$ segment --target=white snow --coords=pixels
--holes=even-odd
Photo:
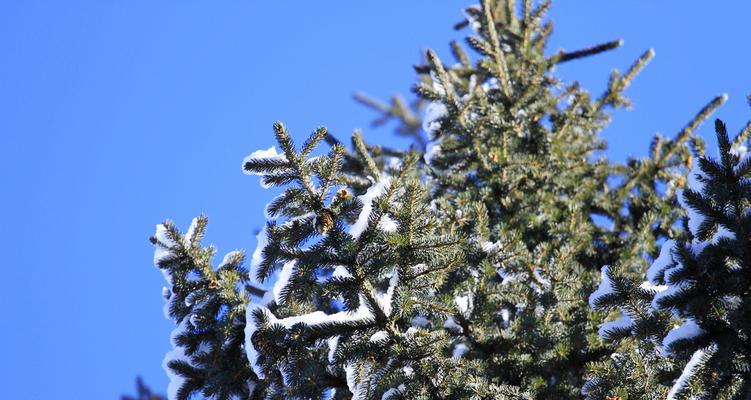
[[[185,303],[185,307],[192,307],[193,305],[193,301],[194,301],[196,296],[196,292],[190,292],[186,297],[185,295],[185,300],[182,302]]]
[[[456,322],[453,317],[448,317],[445,322],[443,326],[445,328],[453,332],[463,332],[463,328],[459,325]]]
[[[321,399],[319,400],[332,400],[335,398],[336,394],[336,389],[334,388],[326,388],[322,394]]]
[[[419,264],[415,264],[412,268],[412,270],[418,272],[426,270],[428,267],[426,264],[422,263],[417,263]]]
[[[159,268],[159,262],[171,256],[172,254],[172,249],[176,244],[169,236],[166,226],[163,224],[156,225],[156,230],[154,236],[161,244],[155,244],[154,260],[154,264],[162,273],[167,285],[162,290],[162,295],[166,300],[163,307],[163,314],[166,319],[170,320],[171,318],[169,313],[170,305],[174,299],[171,295],[171,289],[173,284],[173,280],[170,272],[166,269]]]
[[[398,271],[394,270],[389,280],[389,286],[385,293],[381,293],[377,292],[373,294],[381,309],[387,317],[391,314],[392,306],[391,302],[394,292],[399,281]]]
[[[589,299],[589,303],[592,308],[595,308],[595,303],[598,298],[614,293],[614,289],[613,284],[608,275],[609,270],[609,266],[602,266],[601,273],[601,282],[597,290],[590,295]]]
[[[242,256],[242,251],[237,250],[226,253],[219,265],[218,268],[220,268],[229,264],[235,259]]]
[[[500,87],[498,80],[494,77],[492,77],[484,82],[481,86],[484,91],[486,92],[492,89],[499,89]]]
[[[414,317],[412,321],[412,326],[423,328],[427,327],[428,326],[430,322],[426,317],[418,315],[418,316]]]
[[[461,358],[469,349],[466,344],[462,343],[460,343],[455,345],[452,353],[452,357],[456,359],[457,358]]]
[[[352,363],[347,363],[344,367],[347,384],[349,391],[353,394],[352,398],[356,399],[361,395],[357,387],[359,378],[357,372],[356,366]]]
[[[688,206],[683,195],[683,191],[677,194],[681,205],[687,211],[688,223],[689,229],[693,235],[696,235],[700,226],[705,218],[704,216],[695,210]],[[704,183],[700,180],[704,178],[704,175],[699,166],[699,162],[695,162],[693,167],[687,178],[688,186],[691,190],[701,194],[704,188]]]
[[[364,195],[358,196],[363,205],[361,212],[356,221],[349,229],[349,234],[356,238],[358,238],[367,227],[369,216],[372,210],[372,203],[375,198],[383,194],[391,179],[390,177],[384,175],[380,180],[369,187]]]
[[[465,316],[465,317],[469,317],[473,307],[473,303],[471,295],[467,294],[462,296],[455,296],[454,300],[461,314]]]
[[[614,321],[610,321],[605,323],[599,328],[598,332],[599,336],[605,338],[607,331],[614,329],[627,328],[631,328],[633,322],[631,318],[624,313],[620,313],[622,314],[621,318]]]
[[[258,354],[257,350],[253,346],[251,340],[253,334],[258,328],[255,323],[252,313],[254,309],[262,309],[268,317],[269,324],[279,324],[288,329],[298,323],[302,323],[308,326],[314,326],[320,324],[333,322],[360,321],[372,318],[370,311],[366,308],[364,296],[361,295],[360,302],[360,307],[354,312],[343,311],[328,315],[321,311],[281,319],[277,319],[266,307],[259,305],[249,305],[247,310],[245,334],[246,342],[245,348],[248,359],[257,375],[263,376],[262,371],[256,365]],[[336,341],[329,341],[329,357],[332,358],[338,341],[338,337]]]
[[[656,285],[652,283],[649,281],[644,281],[640,286],[642,289],[656,292],[658,293],[666,291],[668,289],[668,285]]]
[[[502,279],[501,284],[502,286],[511,283],[516,280],[519,276],[518,274],[509,273],[502,268],[499,267],[497,271],[498,275]]]
[[[500,241],[493,242],[487,241],[485,241],[481,243],[481,247],[484,253],[491,254],[497,252],[502,246],[502,242]]]
[[[510,311],[507,309],[505,308],[501,310],[501,316],[504,328],[507,327],[508,327],[510,319]]]
[[[247,162],[254,160],[271,159],[282,159],[286,160],[286,157],[284,155],[277,152],[276,146],[272,146],[265,150],[257,150],[252,153],[244,159],[243,166]]]
[[[276,146],[273,146],[265,150],[257,150],[252,153],[244,158],[242,164],[244,173],[248,175],[259,175],[259,174],[245,170],[244,167],[246,163],[255,160],[262,160],[266,159],[275,160],[286,160],[285,155],[277,152]]]
[[[397,388],[391,388],[384,392],[383,396],[382,394],[381,400],[387,400],[391,398],[391,397],[395,395],[405,393],[403,392],[407,389],[406,388],[404,384],[400,384]]]
[[[196,230],[198,222],[198,218],[193,218],[187,232],[184,236],[183,241],[187,247],[192,240]]]
[[[410,326],[402,335],[406,338],[413,338],[414,336],[418,331],[418,329],[413,326]]]
[[[263,309],[269,317],[269,321],[273,322],[277,319],[264,307],[259,305],[249,304],[246,310],[246,325],[244,333],[245,333],[245,351],[250,364],[256,374],[260,377],[264,377],[262,369],[257,364],[258,356],[258,352],[254,347],[252,343],[252,335],[260,328],[257,326],[253,317],[253,311],[256,309]]]
[[[685,388],[689,380],[694,373],[695,369],[699,366],[702,360],[706,353],[702,348],[694,353],[689,361],[684,368],[683,372],[675,382],[671,388],[667,396],[667,400],[675,400],[677,393]]]
[[[659,256],[654,261],[647,271],[647,277],[650,282],[655,282],[658,274],[660,272],[670,265],[673,261],[672,256],[672,251],[675,245],[676,244],[674,240],[668,240],[663,243]]]
[[[340,336],[335,336],[333,337],[328,339],[327,342],[329,349],[328,356],[328,360],[330,363],[334,363],[335,353],[338,345],[339,337]]]
[[[433,71],[431,69],[430,74],[430,76],[432,80],[432,85],[434,89],[435,90],[441,95],[445,95],[446,91],[442,84],[439,81],[437,74]]]
[[[266,159],[279,160],[286,160],[285,154],[278,154],[275,145],[265,150],[259,150],[255,151],[248,156],[243,159],[242,166],[243,174],[250,175],[263,176],[263,174],[247,171],[244,167],[247,162],[254,160]],[[263,183],[263,180],[261,180],[261,186],[264,188],[269,188],[270,186]]]
[[[472,93],[473,93],[477,85],[477,76],[476,74],[472,74],[469,79],[468,87],[467,92],[466,94],[462,96],[461,100],[463,103],[469,100],[471,92]],[[455,64],[457,68],[461,68],[461,63],[456,63],[458,64]]]
[[[730,231],[721,225],[718,225],[718,230],[712,238],[711,242],[716,244],[721,238],[726,238],[732,240],[736,238],[735,234],[731,231]]]
[[[349,363],[344,366],[348,388],[352,394],[352,400],[364,400],[366,394],[365,387],[369,384],[367,377],[369,377],[373,366],[367,362],[362,362],[360,363]]]
[[[693,253],[693,254],[698,256],[710,243],[709,241],[699,241],[695,239],[692,243],[690,247]],[[675,270],[676,269],[671,269],[671,271]],[[667,272],[666,275],[667,277]]]
[[[172,253],[172,249],[176,244],[169,236],[166,226],[163,224],[157,224],[154,236],[161,244],[157,244],[155,247],[154,257],[153,261],[155,266],[159,267],[159,262],[170,256]],[[160,268],[169,284],[172,285],[172,279],[169,275],[168,271]]]
[[[739,145],[731,148],[730,153],[731,154],[736,156],[740,159],[742,159],[748,152],[748,148],[744,145]]]
[[[382,331],[378,331],[372,335],[371,336],[369,340],[371,341],[369,342],[376,342],[386,340],[389,338],[389,334],[385,331],[381,330]]]
[[[424,156],[424,160],[426,164],[431,164],[433,159],[441,154],[441,142],[440,138],[435,140],[428,142]]]
[[[305,163],[311,165],[317,162],[321,159],[321,156],[314,156],[305,160]]]
[[[445,105],[441,102],[437,101],[433,101],[428,104],[425,110],[425,113],[422,124],[423,129],[431,139],[435,139],[436,133],[442,126],[440,119],[444,118],[448,115],[448,111]]]
[[[271,303],[275,301],[275,297],[273,292],[272,290],[268,290],[268,285],[262,285],[263,291],[264,289],[264,294],[261,299],[259,303],[260,304],[265,306],[269,306]]]
[[[348,277],[352,277],[352,275],[347,271],[346,267],[341,265],[337,265],[334,269],[333,273],[332,274],[333,277],[342,277],[346,278]]]
[[[432,199],[429,204],[428,206],[428,210],[429,210],[432,212],[438,212],[439,210],[437,199]]]
[[[398,223],[391,218],[390,216],[386,215],[384,215],[378,225],[378,228],[384,232],[389,233],[393,233],[397,231],[398,227]]]
[[[282,268],[277,277],[272,290],[274,294],[274,299],[277,304],[282,304],[281,294],[284,289],[287,286],[296,266],[296,261],[292,260],[284,264]]]
[[[249,378],[247,381],[248,389],[249,394],[253,394],[257,386],[255,381],[254,381]]]
[[[536,268],[533,270],[533,274],[538,282],[545,287],[549,287],[551,284],[550,280],[546,277],[542,275],[542,271],[540,268]]]
[[[385,159],[385,163],[390,169],[395,170],[399,169],[400,168],[402,164],[402,160],[398,157],[397,157],[391,156],[393,157],[386,157]]]
[[[322,311],[318,311],[298,316],[294,316],[273,321],[289,328],[299,323],[302,323],[309,326],[313,326],[325,323],[337,322],[354,321],[364,320],[372,318],[372,317],[365,305],[365,299],[361,299],[361,306],[354,312],[342,311],[332,314],[326,314]]]
[[[669,331],[663,340],[662,344],[663,346],[663,355],[669,355],[670,353],[669,348],[673,342],[683,339],[691,339],[703,333],[703,331],[699,325],[691,318],[687,318],[682,325]]]
[[[308,218],[315,217],[316,214],[313,212],[309,212],[304,214],[292,217],[286,220],[281,226],[287,227],[291,226],[296,222],[304,220]]]
[[[177,399],[177,392],[185,381],[185,378],[177,374],[168,367],[168,363],[174,360],[189,362],[189,357],[186,355],[183,347],[177,345],[176,340],[179,335],[185,332],[188,321],[185,319],[171,332],[170,339],[173,349],[166,354],[162,362],[162,366],[166,373],[169,379],[169,382],[167,390],[167,396],[168,400],[173,400]]]
[[[268,245],[269,241],[265,224],[264,226],[259,232],[256,236],[257,245],[252,255],[251,259],[250,270],[251,276],[254,280],[257,275],[258,270],[263,260],[262,252],[264,248]]]

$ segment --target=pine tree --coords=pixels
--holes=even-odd
[[[216,399],[308,398],[361,399],[532,399],[579,398],[589,371],[588,394],[609,393],[608,379],[598,374],[622,345],[601,340],[597,332],[607,313],[590,309],[586,298],[596,289],[602,265],[612,265],[625,279],[643,274],[661,241],[679,236],[677,190],[685,186],[685,173],[702,144],[693,132],[725,98],[714,98],[675,138],[654,138],[649,157],[620,164],[607,160],[599,133],[608,125],[611,109],[630,105],[623,92],[654,54],[648,50],[624,73],[613,71],[604,94],[594,98],[576,83],[565,84],[554,76],[555,66],[618,48],[622,41],[609,42],[579,51],[544,54],[553,25],[543,19],[551,3],[524,1],[518,9],[515,0],[487,0],[465,9],[466,20],[456,26],[474,30],[465,43],[477,54],[469,55],[457,41],[450,45],[456,64],[445,65],[432,50],[427,52],[414,91],[420,100],[411,107],[397,97],[389,106],[358,95],[358,99],[382,113],[378,123],[394,117],[400,122],[398,133],[421,139],[420,129],[429,135],[424,151],[400,151],[367,144],[356,131],[350,149],[320,127],[298,148],[283,123],[273,125],[280,153],[274,147],[251,154],[242,162],[245,173],[262,176],[262,186],[283,188],[283,194],[272,200],[247,271],[242,253],[232,252],[215,269],[211,263],[216,249],[199,244],[207,221],[198,217],[184,236],[169,222],[157,226],[155,260],[171,285],[166,291],[170,316],[178,323],[172,339],[175,349],[165,360],[171,375],[169,398],[188,399],[193,393]],[[667,329],[668,321],[660,314],[651,328]],[[645,294],[638,291],[634,308],[643,306]]]
[[[751,399],[750,327],[747,317],[751,301],[748,290],[751,284],[747,271],[751,261],[747,246],[751,238],[751,217],[747,211],[751,203],[751,158],[746,156],[746,143],[751,131],[751,122],[731,141],[724,123],[717,119],[715,126],[719,148],[719,161],[705,156],[700,157],[690,176],[688,188],[682,194],[682,204],[688,213],[684,233],[678,240],[664,243],[660,255],[649,269],[646,282],[637,286],[634,279],[625,278],[604,270],[603,290],[594,296],[597,307],[620,307],[627,321],[610,338],[635,338],[650,360],[643,365],[656,379],[650,387],[671,399],[697,398],[718,399]],[[614,389],[632,398],[651,398],[633,382],[618,379],[624,365],[604,366],[590,385],[599,395]],[[635,299],[639,306],[630,306]]]

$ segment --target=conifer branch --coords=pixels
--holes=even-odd
[[[363,140],[359,131],[355,131],[352,137],[353,145],[358,155],[362,160],[364,164],[369,175],[373,177],[376,181],[380,180],[380,171],[376,165],[374,161],[368,152],[367,148]]]
[[[595,55],[619,48],[624,44],[623,40],[617,40],[604,43],[588,48],[571,52],[560,51],[555,55],[548,59],[548,63],[551,65],[559,64],[578,59]]]
[[[461,46],[456,40],[450,42],[451,51],[454,57],[462,66],[466,68],[470,68],[470,61],[468,55],[464,51]]]
[[[616,71],[612,72],[608,85],[608,89],[595,103],[594,109],[597,114],[607,105],[615,107],[629,103],[621,96],[622,92],[629,87],[634,78],[648,63],[654,56],[654,49],[649,49],[638,58],[626,72],[622,75]]]
[[[421,121],[417,115],[418,111],[421,106],[420,102],[408,105],[401,96],[393,96],[389,105],[384,104],[360,92],[353,94],[353,98],[358,102],[382,114],[382,116],[374,120],[370,126],[377,127],[382,125],[395,118],[400,124],[396,131],[400,135],[412,137],[422,148],[425,144],[425,140],[420,131],[421,125]]]
[[[511,96],[512,92],[511,84],[509,78],[508,66],[506,63],[505,56],[501,47],[501,38],[496,30],[495,21],[491,12],[490,0],[481,0],[481,6],[483,13],[483,27],[485,31],[487,40],[490,44],[492,49],[492,53],[496,67],[494,73],[499,82],[504,95],[507,97]]]
[[[728,98],[727,94],[723,94],[716,97],[700,110],[694,118],[688,123],[686,127],[681,130],[671,145],[671,150],[672,150],[686,142],[686,141],[695,131],[699,126],[702,123],[713,114],[715,110],[725,102]]]
[[[428,49],[426,52],[427,61],[432,71],[434,71],[439,84],[443,88],[446,104],[450,111],[457,115],[459,108],[455,90],[450,78],[438,56],[433,50]]]

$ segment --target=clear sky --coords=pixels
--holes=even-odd
[[[152,264],[152,248],[147,240],[157,223],[169,217],[185,228],[193,216],[203,212],[211,218],[207,240],[221,251],[255,248],[254,230],[262,224],[263,206],[273,195],[261,190],[256,178],[241,174],[241,159],[254,150],[273,145],[271,125],[276,118],[286,122],[296,137],[302,138],[320,124],[345,140],[359,126],[368,141],[403,146],[393,138],[391,127],[371,129],[368,124],[375,115],[350,99],[356,89],[381,98],[409,91],[421,50],[431,46],[448,60],[448,40],[465,36],[451,30],[466,2],[429,0],[362,2],[345,1],[167,0],[8,0],[0,2],[0,184],[0,242],[3,258],[0,278],[0,344],[2,399],[114,399],[132,390],[134,378],[140,374],[155,388],[164,390],[167,380],[159,364],[169,347],[171,324],[162,317],[161,275]],[[751,91],[747,22],[751,3],[743,1],[710,2],[631,0],[593,1],[559,1],[551,12],[557,27],[549,50],[574,49],[618,38],[625,38],[625,46],[615,52],[560,67],[558,73],[600,94],[611,68],[627,68],[642,51],[654,46],[657,56],[628,92],[636,107],[630,112],[619,112],[604,135],[610,142],[609,157],[622,160],[629,154],[644,155],[653,133],[675,134],[711,97],[726,91],[731,99],[718,113],[735,132],[751,115],[744,96]],[[711,140],[710,124],[701,130]]]

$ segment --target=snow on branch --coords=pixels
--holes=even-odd
[[[689,340],[701,335],[704,331],[693,319],[687,318],[683,324],[678,327],[670,330],[663,340],[663,355],[669,355],[672,353],[670,349],[676,341],[683,340]]]
[[[609,266],[603,266],[601,270],[601,281],[599,286],[597,290],[590,295],[589,299],[589,303],[592,308],[597,308],[602,298],[611,295],[615,293],[615,288],[611,279],[609,275]]]
[[[363,206],[361,211],[356,221],[349,229],[349,234],[357,239],[365,231],[373,205],[373,200],[384,193],[391,181],[390,177],[384,175],[380,180],[376,182],[367,189],[366,193],[358,197]],[[395,222],[386,216],[385,215],[378,227],[387,231],[396,229]]]
[[[684,368],[683,372],[675,382],[668,393],[667,400],[675,400],[677,397],[687,386],[691,377],[693,377],[697,369],[703,365],[711,355],[712,349],[709,352],[703,349],[699,349],[694,353],[689,361]]]

